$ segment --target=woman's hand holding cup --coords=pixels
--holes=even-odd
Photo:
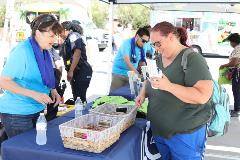
[[[166,76],[162,74],[162,76],[160,77],[154,77],[150,78],[150,80],[152,88],[157,89],[168,91],[169,91],[170,88],[172,83],[170,82]]]
[[[150,74],[150,79],[151,85],[153,89],[158,89],[158,87],[154,85],[158,84],[158,81],[162,78],[162,74],[163,75],[161,70],[159,70],[155,72],[152,72],[152,74]]]

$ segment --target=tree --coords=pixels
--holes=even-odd
[[[116,5],[116,7],[114,9],[114,17],[115,17],[125,26],[127,26],[127,24],[132,24],[134,30],[138,28],[149,24],[150,18],[150,9],[145,6],[137,4],[128,5],[124,5],[120,4],[122,5]],[[108,20],[108,4],[101,2],[98,1],[100,0],[92,0],[91,9],[93,22],[95,23],[97,27],[102,28],[104,27]]]
[[[108,20],[108,4],[101,2],[98,1],[100,0],[92,0],[91,6],[92,18],[93,22],[95,23],[98,28],[104,28]]]
[[[63,22],[64,21],[68,18],[69,14],[69,10],[70,12],[69,8],[63,9],[65,8],[60,8],[59,12],[60,18]]]
[[[0,8],[0,27],[3,27],[4,23],[5,16],[6,10],[6,6],[5,5],[1,5]]]
[[[3,39],[2,37],[3,41],[7,41],[8,39],[8,35],[10,38],[10,42],[12,41],[12,37],[14,36],[11,36],[13,32],[13,24],[12,20],[14,15],[13,16],[14,12],[14,8],[15,0],[9,0],[7,1],[6,2],[6,11],[4,19],[3,37]]]
[[[134,29],[138,29],[136,28],[142,27],[149,24],[150,18],[150,9],[142,5],[137,4],[134,4],[130,5],[118,5],[117,8],[116,14],[120,22],[125,26],[128,24],[132,24],[133,28]]]
[[[20,19],[25,21],[27,13],[27,11],[25,10],[20,10],[19,13],[20,11],[19,15],[20,13]]]

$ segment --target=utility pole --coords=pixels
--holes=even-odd
[[[14,8],[15,0],[7,0],[6,3],[6,11],[4,23],[3,36],[3,41],[8,42],[6,41],[11,42],[12,40],[12,36],[14,29],[13,22],[14,12]]]
[[[107,94],[109,93],[109,89],[111,84],[111,71],[112,67],[111,67],[112,65],[111,64],[112,58],[111,60],[112,54],[112,44],[113,38],[112,40],[113,34],[113,10],[114,6],[113,2],[110,2],[109,9],[109,23],[108,21],[109,25],[109,34],[107,51],[108,53],[108,73],[107,71],[108,75],[108,79],[107,81],[108,87]]]
[[[87,6],[88,4],[88,10],[87,8],[88,14],[88,15],[91,21],[92,21],[92,12],[91,8],[92,4],[92,0],[89,0]]]

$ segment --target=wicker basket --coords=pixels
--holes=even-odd
[[[121,133],[127,129],[128,128],[135,123],[135,120],[137,112],[137,107],[134,105],[126,105],[108,104],[103,104],[94,109],[90,110],[90,113],[94,114],[105,115],[111,117],[116,117],[123,118],[123,120],[121,122]],[[120,114],[122,115],[115,114],[116,112],[117,114],[116,109],[119,108],[127,108],[126,114]]]
[[[64,123],[59,126],[60,131],[62,140],[64,145],[64,147],[78,150],[82,150],[92,152],[99,153],[101,152],[110,146],[118,140],[120,136],[121,128],[120,129],[121,125],[123,119],[119,117],[111,117],[100,115],[88,114]],[[100,131],[97,131],[89,129],[84,129],[84,127],[89,125],[90,124],[96,126],[97,126],[101,123],[102,124],[103,122],[108,125],[110,127]]]

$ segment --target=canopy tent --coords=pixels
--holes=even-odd
[[[240,0],[99,0],[105,2],[106,2],[110,4],[109,24],[113,24],[112,23],[113,15],[113,5],[116,4],[142,4],[148,7],[152,10],[167,11],[180,11],[201,12],[208,12],[231,13],[235,13],[240,14]],[[110,34],[109,32],[110,38],[112,35],[112,26],[110,25]],[[109,44],[110,47],[112,43],[110,39]]]
[[[154,10],[171,11],[187,11],[206,12],[215,12],[234,13],[240,13],[240,1],[238,0],[170,0],[166,1],[162,0],[102,0],[102,1],[111,3],[116,4],[143,4],[149,7]]]
[[[113,14],[113,5],[116,4],[142,4],[147,6],[151,9],[153,10],[166,11],[181,11],[202,12],[210,12],[231,13],[236,13],[240,14],[240,0],[99,0],[105,2],[106,2],[110,4],[109,13],[109,24],[111,24],[112,24]],[[112,26],[110,25],[110,31],[109,33],[110,37],[112,36]],[[112,42],[111,37],[109,42],[109,46],[111,46]]]
[[[236,13],[240,14],[240,0],[99,0],[110,4],[109,9],[109,24],[112,24],[113,18],[113,5],[116,4],[142,4],[148,7],[152,10],[167,11],[180,11],[201,12],[210,12],[231,13]],[[225,58],[228,56],[222,56],[215,54],[206,54],[205,57],[216,58]],[[113,39],[109,38],[109,42],[108,46],[109,50],[109,54],[111,52],[112,40]],[[112,38],[112,29],[113,31],[112,25],[110,25],[109,32],[110,38],[111,36]],[[110,67],[108,72],[111,73],[111,67]],[[110,78],[108,81],[109,81],[110,84]]]
[[[166,1],[158,0],[109,0],[109,2],[118,3],[118,4],[131,3],[136,3],[140,4],[145,3],[234,3],[238,2],[239,4],[239,0],[214,0],[216,1],[212,0],[211,1],[209,0],[170,0]],[[106,1],[108,0],[104,0]]]

